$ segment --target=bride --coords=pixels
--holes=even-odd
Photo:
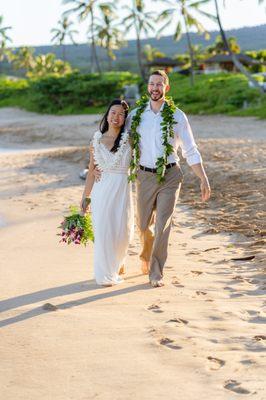
[[[123,280],[120,275],[124,272],[124,264],[130,239],[132,238],[134,226],[133,217],[133,207],[131,185],[128,181],[128,171],[131,158],[131,149],[128,137],[128,133],[125,129],[125,123],[129,108],[126,102],[122,100],[113,100],[109,106],[100,123],[99,131],[95,132],[90,149],[90,162],[84,190],[81,202],[81,208],[82,212],[86,212],[90,201],[94,234],[94,276],[97,284],[104,286],[111,286],[123,282]],[[96,181],[93,172],[96,166],[101,172],[101,181]]]

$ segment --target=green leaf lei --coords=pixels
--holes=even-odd
[[[176,107],[171,97],[166,97],[164,106],[161,112],[162,118],[161,126],[162,132],[162,143],[164,147],[163,155],[157,159],[156,163],[157,173],[157,180],[160,184],[164,181],[167,162],[168,157],[174,150],[173,146],[169,142],[169,138],[174,138],[174,133],[173,126],[177,123],[174,118],[174,114],[176,110]],[[140,123],[142,114],[146,108],[149,100],[148,95],[144,95],[137,103],[137,110],[135,115],[133,116],[131,125],[132,141],[133,152],[132,159],[130,165],[130,170],[129,181],[135,181],[137,174],[137,170],[139,165],[140,155],[139,142],[140,144],[140,135],[137,130]]]

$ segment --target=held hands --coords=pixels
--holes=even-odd
[[[211,193],[211,189],[209,184],[208,179],[207,177],[203,177],[205,178],[201,179],[201,184],[200,184],[202,200],[204,202],[208,200],[209,200]]]

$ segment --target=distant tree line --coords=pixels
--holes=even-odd
[[[114,51],[126,45],[125,36],[130,29],[135,30],[139,74],[145,79],[145,68],[144,64],[145,58],[149,59],[157,50],[142,47],[141,38],[153,33],[159,37],[174,20],[174,28],[173,37],[177,42],[184,34],[186,38],[189,59],[191,84],[193,85],[197,54],[199,50],[191,41],[191,29],[195,29],[198,34],[204,34],[207,39],[209,35],[201,20],[203,16],[217,23],[220,32],[219,51],[225,52],[230,55],[235,67],[245,75],[255,86],[259,87],[257,81],[253,78],[248,70],[243,66],[235,55],[236,49],[233,45],[232,40],[228,38],[222,24],[218,0],[158,0],[153,4],[157,4],[158,13],[148,11],[145,5],[145,0],[132,0],[128,2],[124,0],[111,1],[95,0],[61,0],[66,8],[57,26],[51,30],[52,40],[56,45],[62,45],[63,51],[62,60],[56,60],[52,54],[34,56],[33,49],[22,48],[16,54],[7,48],[11,42],[9,34],[11,26],[4,26],[3,17],[0,17],[0,61],[6,58],[17,68],[25,68],[28,76],[44,74],[46,69],[48,73],[66,74],[71,68],[66,61],[66,55],[65,42],[67,38],[74,44],[77,31],[73,29],[73,22],[71,16],[75,17],[78,21],[87,23],[87,38],[90,49],[90,64],[91,72],[102,72],[101,64],[98,55],[97,48],[102,47],[106,52],[109,62],[109,69],[112,70],[112,62],[116,57]],[[213,3],[215,11],[213,15],[205,12],[204,5]],[[126,16],[121,18],[119,14],[121,7],[125,8]],[[257,0],[258,5],[265,0]]]

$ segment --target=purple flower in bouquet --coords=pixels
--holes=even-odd
[[[86,246],[89,240],[93,242],[94,240],[91,217],[89,214],[85,215],[80,215],[77,207],[71,206],[70,209],[70,215],[66,216],[58,228],[61,229],[61,233],[57,234],[62,237],[61,238],[60,242],[71,244],[71,243],[78,244],[83,244]]]

